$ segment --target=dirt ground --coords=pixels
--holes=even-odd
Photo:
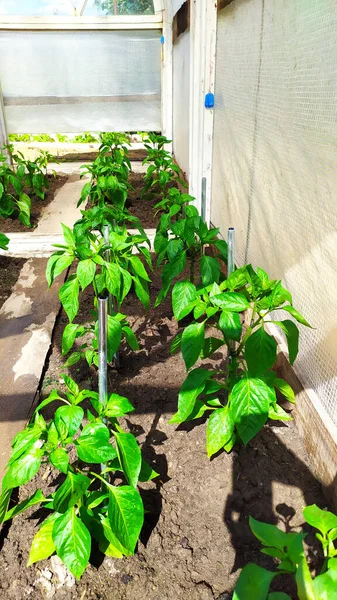
[[[90,565],[79,583],[67,573],[56,557],[26,568],[30,545],[42,512],[32,510],[28,514],[17,517],[9,527],[5,527],[0,538],[0,599],[16,600],[49,598],[74,600],[230,600],[241,567],[249,562],[256,562],[262,566],[273,566],[272,559],[259,553],[260,545],[249,531],[248,516],[280,525],[287,530],[296,529],[303,523],[302,507],[315,501],[322,509],[327,505],[320,486],[311,473],[308,458],[304,451],[294,422],[283,425],[272,422],[246,447],[238,447],[229,455],[222,453],[209,461],[205,449],[205,422],[196,421],[177,427],[167,424],[177,405],[177,393],[186,375],[181,355],[170,356],[169,345],[178,329],[168,299],[158,308],[145,311],[135,297],[130,296],[123,307],[141,343],[141,348],[137,353],[122,347],[120,371],[110,368],[109,389],[128,397],[135,407],[135,412],[122,424],[136,435],[146,459],[160,474],[159,481],[141,484],[143,501],[147,512],[137,554],[133,557],[121,560],[104,557],[93,549]],[[42,396],[60,384],[60,372],[68,372],[84,387],[96,388],[97,381],[96,372],[82,363],[65,370],[60,350],[61,337],[66,318],[62,313],[55,329],[52,350],[42,386]],[[55,473],[44,479],[39,475],[19,493],[21,500],[40,486],[47,494],[53,491]],[[272,589],[288,592],[294,600],[296,595],[291,583],[285,577],[276,579]],[[86,322],[91,306],[90,294],[83,292],[84,305],[76,322]],[[159,274],[153,273],[152,300],[160,289]],[[224,359],[219,353],[214,360],[219,364]]]
[[[26,260],[22,258],[14,258],[8,257],[1,255],[0,258],[0,308],[8,297],[10,296],[13,287],[17,280],[22,267]]]
[[[142,174],[131,172],[129,178],[129,182],[133,189],[129,190],[126,206],[132,215],[139,218],[144,228],[155,228],[158,222],[159,217],[154,215],[154,207],[161,199],[161,195],[155,194],[150,198],[141,198],[141,193],[144,186],[144,174]]]
[[[55,195],[68,179],[68,175],[61,175],[59,173],[55,179],[52,175],[48,175],[50,189],[47,191],[43,200],[37,197],[38,196],[32,198],[31,207],[31,220],[32,230],[36,227],[44,211],[54,198]],[[19,232],[30,232],[29,228],[21,223],[17,217],[13,218],[1,219],[0,226],[0,231],[4,233]]]

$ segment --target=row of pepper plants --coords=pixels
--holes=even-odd
[[[162,197],[153,209],[159,217],[154,244],[156,267],[161,270],[162,287],[155,301],[157,307],[171,292],[173,315],[182,325],[171,346],[171,353],[181,351],[187,374],[178,396],[178,409],[170,422],[176,424],[207,416],[206,448],[209,458],[222,450],[230,452],[236,443],[248,443],[270,419],[288,421],[291,417],[278,403],[279,393],[290,402],[295,403],[294,391],[275,371],[277,340],[269,333],[268,323],[277,327],[286,335],[291,365],[298,354],[299,329],[296,323],[310,327],[305,318],[294,308],[291,295],[278,280],[272,280],[264,270],[247,264],[226,277],[227,243],[219,237],[219,230],[206,225],[193,204],[194,199],[184,191],[181,172],[166,149],[167,139],[150,133],[145,143],[147,151],[143,196],[150,196],[154,191]],[[135,437],[120,426],[119,419],[134,410],[129,400],[114,392],[109,395],[106,406],[100,405],[98,392],[82,389],[70,377],[63,375],[67,391],[63,394],[55,390],[36,409],[28,426],[14,438],[0,502],[0,523],[9,520],[38,503],[49,512],[32,541],[28,566],[56,552],[73,575],[80,578],[89,561],[92,537],[105,554],[116,558],[133,554],[143,525],[144,508],[137,484],[159,476],[143,458]],[[131,165],[128,154],[128,138],[122,134],[102,134],[98,157],[84,171],[91,179],[83,186],[79,206],[89,202],[72,229],[63,225],[64,241],[49,259],[46,275],[49,287],[61,273],[70,268],[70,274],[60,289],[60,299],[69,321],[62,336],[62,353],[67,357],[65,366],[72,366],[81,360],[98,367],[98,298],[111,294],[113,307],[108,316],[108,363],[112,361],[123,340],[135,351],[140,347],[123,311],[124,299],[133,292],[147,310],[150,303],[149,283],[153,267],[150,243],[140,221],[126,209]],[[48,463],[66,476],[55,492],[45,497],[40,489],[24,501],[7,509],[13,489],[27,483]],[[255,581],[249,564],[241,575],[236,599],[252,598],[248,591],[260,583],[261,568],[255,565]],[[92,322],[84,325],[76,322],[83,290],[92,290]],[[303,536],[296,538],[296,554],[291,554],[291,571],[304,570]],[[227,358],[224,368],[205,369],[202,363],[220,349]],[[52,420],[47,423],[40,411],[54,401],[57,406]],[[275,549],[268,554],[281,559],[281,572],[286,572],[290,563]],[[329,533],[329,559],[333,560],[332,549],[337,530]],[[269,585],[256,593],[256,598],[267,598]],[[273,526],[252,521],[254,534],[260,528]],[[304,591],[299,600],[316,599]],[[286,318],[274,318],[275,311],[283,311]],[[282,547],[284,552],[290,552],[288,540]],[[330,574],[332,563],[326,560],[326,571]],[[270,600],[280,600],[286,596],[270,596]],[[103,233],[109,226],[108,243]]]

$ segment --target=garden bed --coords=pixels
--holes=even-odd
[[[157,481],[140,485],[147,514],[136,556],[117,560],[92,552],[91,563],[79,583],[75,581],[55,557],[26,568],[30,545],[42,512],[31,510],[30,516],[19,516],[2,533],[0,597],[18,600],[48,598],[75,600],[229,600],[241,567],[249,562],[271,567],[273,560],[259,553],[260,545],[249,531],[248,514],[265,521],[282,524],[286,529],[297,528],[303,523],[302,507],[314,502],[323,508],[326,503],[319,484],[313,477],[295,425],[274,423],[266,426],[247,447],[238,447],[229,455],[222,453],[210,461],[205,452],[205,423],[196,421],[177,428],[167,422],[177,407],[177,393],[186,376],[184,364],[180,354],[170,356],[169,346],[179,327],[173,318],[169,298],[157,308],[145,311],[133,295],[129,295],[123,306],[142,347],[137,353],[122,347],[120,372],[111,367],[109,374],[109,389],[128,397],[136,408],[123,424],[136,435],[146,459],[161,474]],[[42,386],[43,396],[60,384],[60,373],[67,372],[83,387],[97,389],[97,376],[94,368],[89,369],[84,361],[68,369],[63,369],[64,359],[60,352],[62,332],[68,320],[62,313],[54,331],[53,346]],[[21,491],[21,500],[40,486],[46,494],[53,492],[54,474],[46,472],[42,477],[38,476]],[[89,293],[84,292],[80,312],[76,321],[85,322],[89,317],[91,302]],[[286,591],[295,598],[294,588],[282,577],[273,584],[275,590]],[[160,288],[160,276],[155,272],[151,286],[152,304]],[[223,357],[218,353],[213,363],[221,364]]]
[[[55,196],[59,189],[64,185],[68,178],[68,176],[58,174],[55,179],[52,175],[48,175],[50,189],[47,191],[43,200],[36,196],[32,198],[31,207],[31,221],[32,229],[36,228],[45,210],[54,199]],[[25,225],[21,223],[17,217],[13,218],[9,218],[5,220],[1,220],[0,230],[4,233],[29,232],[29,228]]]
[[[0,256],[0,308],[11,294],[12,289],[16,282],[23,265],[27,259],[19,258],[15,258],[4,256]]]

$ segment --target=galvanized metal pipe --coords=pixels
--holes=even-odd
[[[233,227],[229,227],[228,230],[228,276],[232,274],[235,268],[235,261],[234,257],[235,253],[235,230]]]
[[[98,374],[98,384],[99,402],[104,406],[106,406],[108,399],[108,388],[107,365],[107,332],[108,310],[108,297],[98,297],[98,355],[99,359]],[[105,470],[106,466],[103,462],[101,465],[101,471]],[[102,420],[106,423],[106,418]]]
[[[103,228],[103,233],[104,241],[107,246],[109,246],[110,242],[109,236],[110,234],[110,225],[104,225]],[[114,301],[112,296],[109,291],[108,296],[108,314],[111,315],[114,311],[115,313]],[[118,350],[114,355],[115,365],[118,370],[120,366],[119,354]],[[111,262],[111,250],[108,248],[105,252],[105,259],[107,262]]]

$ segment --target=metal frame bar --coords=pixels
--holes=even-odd
[[[162,14],[159,13],[155,15],[135,16],[86,17],[82,16],[73,17],[69,16],[59,17],[9,17],[1,16],[0,30],[64,30],[68,29],[75,30],[87,29],[91,30],[102,29],[110,30],[141,29],[161,29],[163,24]]]
[[[163,31],[164,43],[162,46],[162,132],[168,139],[172,140],[173,128],[173,53],[172,30],[172,13],[171,2],[170,4],[165,0],[165,5],[162,16],[163,24]],[[167,147],[168,150],[172,150],[172,143],[171,148]]]

